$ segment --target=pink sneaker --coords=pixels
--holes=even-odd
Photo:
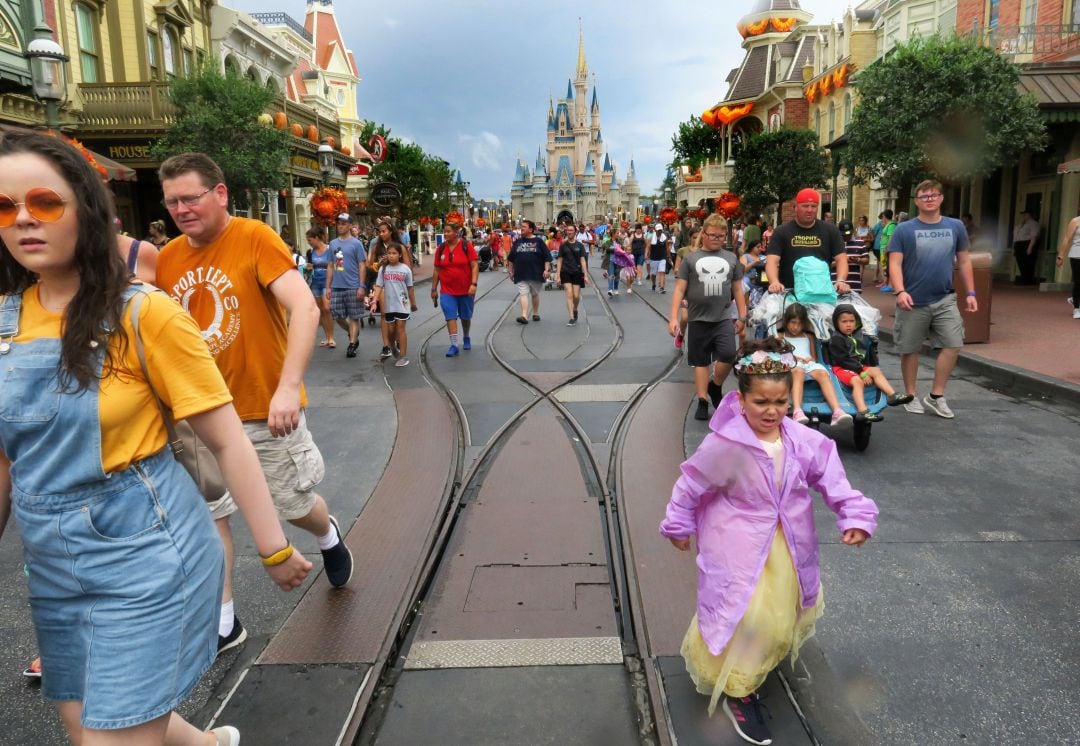
[[[800,407],[799,409],[795,409],[791,417],[797,422],[805,425],[809,423],[810,419]]]
[[[853,419],[852,416],[841,409],[837,409],[832,414],[830,424],[832,426],[846,425],[851,423]]]
[[[680,330],[677,334],[674,340],[674,346],[676,350],[681,350],[683,346],[684,336],[682,331]]]

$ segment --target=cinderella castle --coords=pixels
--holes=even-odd
[[[556,102],[549,101],[546,144],[538,149],[536,161],[532,169],[522,160],[518,160],[511,192],[512,209],[515,217],[527,218],[542,224],[567,221],[580,222],[597,222],[609,218],[616,220],[635,215],[640,193],[632,159],[625,179],[620,181],[604,146],[600,123],[600,108],[594,83],[590,102],[587,94],[589,73],[585,57],[583,37],[580,33],[576,77],[567,84],[566,97]]]

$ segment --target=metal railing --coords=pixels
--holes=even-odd
[[[1007,57],[1030,55],[1037,60],[1055,57],[1060,54],[1080,51],[1080,23],[1064,25],[1027,25],[997,26],[989,28],[973,27],[972,34],[1000,54]]]
[[[80,129],[84,131],[105,130],[120,130],[163,129],[176,120],[176,109],[165,97],[169,84],[161,82],[145,83],[83,83],[78,85],[78,93],[81,101],[82,121]]]
[[[283,25],[289,28],[298,34],[308,42],[313,43],[313,37],[311,32],[307,31],[303,25],[287,14],[283,12],[261,12],[248,14],[255,20],[265,25]]]

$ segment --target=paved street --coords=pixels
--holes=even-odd
[[[320,574],[290,596],[271,588],[238,521],[237,611],[253,635],[238,653],[225,654],[183,711],[200,723],[232,722],[242,726],[246,743],[335,743],[341,735],[368,743],[737,743],[726,718],[704,719],[705,700],[691,691],[677,648],[693,609],[694,557],[676,552],[656,531],[679,462],[706,432],[689,415],[689,372],[677,363],[662,321],[670,297],[644,292],[612,299],[586,288],[581,325],[567,328],[561,292],[544,292],[541,323],[520,327],[506,313],[515,292],[502,273],[482,274],[471,352],[448,360],[440,317],[418,288],[422,309],[410,324],[413,365],[401,370],[377,362],[378,334],[365,327],[357,359],[346,360],[343,351],[316,350],[309,377],[311,427],[329,467],[322,491],[349,537],[359,568],[349,589],[332,593]],[[1061,400],[1012,398],[959,375],[949,386],[955,421],[889,410],[864,453],[854,451],[849,429],[834,433],[852,483],[879,502],[879,534],[861,551],[840,545],[831,513],[817,505],[827,612],[793,672],[785,663],[765,687],[776,742],[829,744],[997,743],[1078,743],[1076,606],[1070,595],[1080,579],[1080,537],[1073,447],[1080,411]],[[57,720],[18,673],[34,654],[16,531],[0,542],[0,629],[0,708],[5,744],[63,744]],[[899,381],[898,359],[884,346],[883,365],[891,380]],[[291,531],[308,558],[319,558],[312,541]]]

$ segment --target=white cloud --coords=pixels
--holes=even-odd
[[[503,146],[499,137],[493,133],[485,130],[478,135],[462,135],[460,140],[468,148],[473,166],[479,169],[494,171],[499,171],[504,168],[501,162]]]

